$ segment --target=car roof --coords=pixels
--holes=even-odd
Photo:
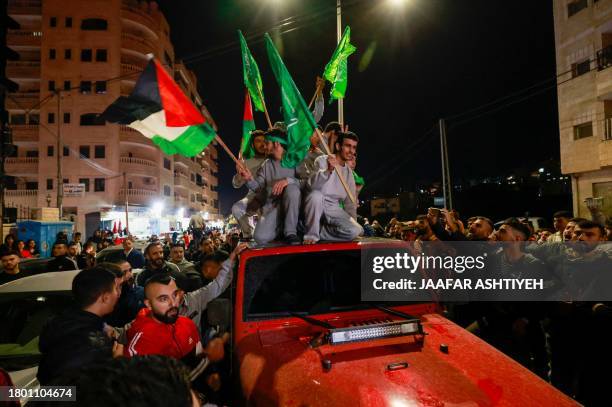
[[[0,285],[0,295],[7,294],[35,292],[58,292],[71,291],[72,287],[72,282],[74,278],[81,270],[70,270],[72,271],[49,272],[28,276]]]

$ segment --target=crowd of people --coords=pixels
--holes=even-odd
[[[37,376],[41,384],[75,384],[85,389],[96,387],[96,374],[103,372],[140,383],[137,396],[151,401],[151,405],[164,405],[165,396],[155,397],[164,389],[175,392],[180,405],[227,400],[228,383],[226,349],[229,336],[225,328],[209,324],[206,311],[212,300],[228,298],[237,258],[251,240],[260,245],[279,240],[291,244],[313,244],[319,241],[348,241],[365,236],[420,242],[468,241],[486,245],[492,242],[520,242],[497,253],[506,272],[523,267],[541,267],[552,255],[577,262],[611,254],[596,244],[612,240],[612,224],[593,207],[591,219],[577,218],[565,210],[554,213],[554,229],[536,229],[528,218],[510,218],[497,226],[485,215],[462,219],[457,211],[434,208],[409,220],[392,219],[387,224],[357,216],[357,197],[364,182],[355,172],[358,137],[333,121],[324,129],[322,138],[313,133],[309,155],[293,169],[282,165],[287,149],[287,132],[281,123],[266,132],[254,131],[250,141],[255,155],[237,166],[233,187],[249,189],[247,195],[231,207],[239,228],[224,231],[208,229],[204,220],[197,214],[192,217],[188,231],[168,234],[161,239],[153,235],[141,250],[133,236],[98,230],[82,244],[80,232],[74,234],[71,241],[61,232],[52,247],[52,259],[46,264],[46,271],[82,270],[73,279],[72,290],[76,306],[46,322],[38,344],[42,355]],[[476,333],[566,393],[589,405],[598,403],[605,378],[595,373],[612,361],[606,343],[612,339],[610,303],[559,302],[541,303],[497,303],[443,304],[449,318]],[[0,248],[3,269],[0,275],[0,284],[28,275],[19,270],[20,260],[39,256],[35,241],[22,242],[9,234]],[[129,387],[116,386],[116,393],[104,390],[90,405],[107,404],[111,398],[129,398]],[[96,254],[110,246],[122,245],[116,254],[99,263]],[[569,252],[563,242],[583,242],[583,251]],[[106,376],[99,380],[116,383]],[[137,379],[133,369],[143,373]],[[146,382],[149,376],[158,386]]]

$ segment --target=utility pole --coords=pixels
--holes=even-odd
[[[450,172],[448,158],[448,149],[446,135],[446,123],[444,119],[439,119],[439,126],[441,155],[442,175],[444,207],[449,209],[453,209],[452,198],[452,185],[450,176]]]
[[[61,133],[61,94],[59,89],[56,89],[57,105],[57,118],[56,116],[57,124],[57,206],[59,214],[59,219],[61,220],[63,216],[63,186],[62,163],[63,149]]]
[[[339,44],[341,40],[342,34],[342,25],[341,4],[341,0],[337,0],[337,44]],[[344,125],[344,107],[343,98],[338,98],[338,121],[342,127]]]

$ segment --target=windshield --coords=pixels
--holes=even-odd
[[[246,321],[285,317],[293,313],[311,315],[368,308],[373,308],[376,304],[361,301],[361,250],[346,250],[344,251],[326,251],[306,253],[295,253],[283,255],[254,257],[248,260],[246,266],[244,294],[244,313]],[[407,305],[403,303],[384,303],[388,305]]]
[[[0,367],[7,371],[19,370],[37,366],[40,358],[40,353],[38,347],[38,339],[44,325],[49,318],[62,312],[72,304],[72,299],[69,293],[65,295],[48,295],[37,293],[27,293],[18,297],[0,298]]]

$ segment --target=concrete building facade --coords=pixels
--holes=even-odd
[[[573,209],[575,216],[588,217],[589,212],[585,202],[593,198],[608,216],[612,215],[612,68],[612,5],[612,0],[554,0],[554,15],[556,50],[559,118],[560,126],[561,165],[562,173],[572,176]]]
[[[110,212],[119,213],[123,210],[127,194],[128,207],[142,213],[154,205],[166,215],[181,210],[188,218],[189,212],[200,211],[215,219],[219,213],[217,186],[217,149],[213,144],[195,158],[165,155],[148,139],[128,127],[100,122],[97,116],[120,95],[127,95],[132,91],[139,73],[147,65],[147,54],[152,54],[161,61],[195,105],[202,108],[195,75],[176,59],[169,35],[169,25],[155,2],[131,0],[9,0],[9,15],[21,25],[20,29],[8,31],[8,45],[20,54],[20,60],[8,62],[7,76],[19,84],[18,92],[8,95],[7,104],[14,142],[18,147],[17,152],[6,161],[7,173],[15,176],[16,183],[6,191],[6,204],[33,207],[55,206],[58,186],[58,160],[62,168],[61,180],[65,184],[84,184],[85,193],[71,193],[64,188],[63,208],[65,216],[77,220],[77,230],[90,229]]]

